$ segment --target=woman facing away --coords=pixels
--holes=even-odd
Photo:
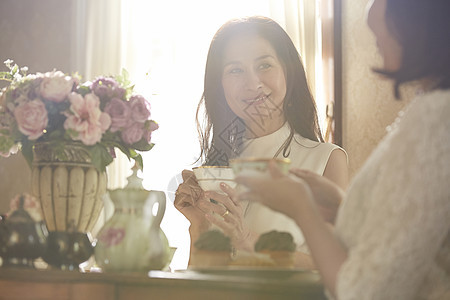
[[[450,299],[450,51],[450,0],[372,0],[368,14],[368,24],[375,36],[384,62],[383,68],[375,71],[394,81],[394,90],[397,97],[399,85],[413,81],[420,86],[421,91],[403,112],[400,120],[395,122],[384,138],[373,152],[350,185],[342,205],[339,209],[334,233],[326,224],[319,211],[320,199],[339,198],[343,195],[336,192],[333,182],[304,170],[290,170],[299,178],[294,179],[281,174],[274,164],[271,165],[272,180],[261,180],[242,176],[235,180],[251,188],[249,192],[241,194],[238,198],[260,202],[291,217],[302,230],[327,290],[337,299]],[[277,202],[271,201],[274,194],[279,196]]]
[[[314,100],[308,88],[305,72],[298,53],[287,33],[273,20],[263,17],[250,17],[229,21],[220,28],[212,40],[208,54],[205,73],[204,92],[197,113],[197,120],[205,165],[228,165],[228,159],[239,157],[261,157],[265,158],[286,157],[290,159],[293,167],[307,169],[319,175],[323,175],[344,189],[348,181],[347,156],[343,149],[330,143],[324,143],[319,128]],[[210,192],[202,192],[192,172],[184,169],[183,176],[184,181],[176,191],[175,206],[190,221],[191,253],[196,250],[192,246],[201,233],[211,228],[213,224],[221,228],[230,238],[235,249],[251,251],[257,238],[262,233],[274,230],[290,232],[298,246],[296,265],[312,268],[312,261],[309,255],[305,254],[303,236],[297,225],[289,218],[264,206],[254,203],[249,205],[234,201],[236,192],[226,184],[222,184],[222,189],[226,195]],[[203,131],[198,121],[200,112],[204,104],[205,122]],[[208,199],[212,199],[224,205],[215,205]],[[213,217],[214,213],[224,218]]]

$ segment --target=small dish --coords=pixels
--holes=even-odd
[[[230,266],[225,267],[211,267],[205,268],[189,267],[185,272],[193,272],[213,275],[237,276],[250,277],[274,279],[281,280],[289,278],[297,277],[301,277],[311,279],[318,280],[319,276],[318,272],[301,269],[276,268],[272,267],[248,267]]]

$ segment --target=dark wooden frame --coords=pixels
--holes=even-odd
[[[335,0],[334,3],[334,60],[334,110],[333,114],[334,116],[334,143],[338,145],[343,146],[343,122],[342,117],[343,102],[342,79],[342,0]]]

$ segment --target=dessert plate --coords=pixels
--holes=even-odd
[[[226,266],[224,267],[210,267],[206,268],[194,267],[189,267],[187,271],[192,271],[200,273],[220,275],[237,276],[257,277],[262,278],[283,279],[293,277],[301,277],[308,276],[314,274],[315,278],[319,273],[315,271],[306,270],[302,269],[278,268],[274,267],[264,267],[234,266]]]

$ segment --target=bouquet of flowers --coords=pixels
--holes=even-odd
[[[158,128],[158,124],[151,119],[150,104],[143,96],[133,94],[133,85],[129,82],[127,72],[123,71],[121,75],[113,77],[100,77],[91,82],[81,83],[78,75],[69,76],[57,70],[45,73],[27,74],[27,67],[21,68],[11,60],[6,60],[5,64],[10,72],[0,72],[0,80],[9,81],[9,85],[0,91],[0,155],[7,156],[20,150],[30,165],[33,160],[33,146],[39,142],[48,142],[57,153],[59,148],[62,156],[64,147],[70,142],[79,143],[88,150],[93,164],[99,171],[104,171],[107,165],[113,161],[115,148],[119,149],[129,158],[133,158],[142,167],[142,156],[136,151],[147,151],[152,148],[151,137],[152,132]],[[64,156],[59,159],[64,160]]]

